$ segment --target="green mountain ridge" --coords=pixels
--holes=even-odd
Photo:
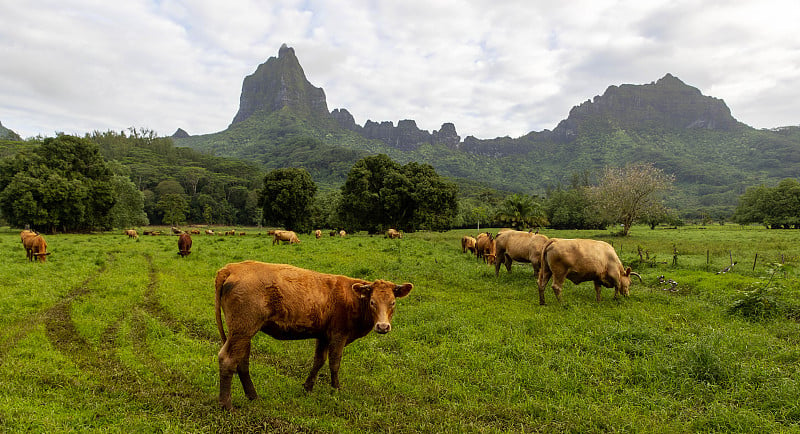
[[[579,104],[551,131],[531,132],[519,138],[500,137],[483,141],[469,136],[460,142],[452,124],[444,124],[441,133],[416,130],[414,121],[402,121],[397,125],[367,121],[364,127],[349,124],[352,118],[343,108],[328,112],[323,90],[309,83],[292,49],[283,45],[277,58],[271,58],[244,80],[240,109],[230,127],[217,133],[173,139],[176,144],[221,156],[237,158],[257,163],[267,169],[283,167],[305,167],[321,185],[340,186],[354,162],[366,155],[382,153],[403,164],[412,161],[430,164],[442,175],[466,180],[506,191],[543,195],[548,189],[569,184],[575,174],[597,174],[604,166],[619,166],[632,162],[648,162],[676,176],[676,187],[668,199],[668,205],[689,216],[702,214],[723,217],[732,213],[738,197],[746,187],[763,183],[772,184],[783,178],[800,176],[800,127],[788,127],[772,130],[757,130],[736,120],[723,100],[707,96],[670,74],[650,84],[609,86],[605,93]],[[394,139],[371,139],[364,137],[390,137]]]

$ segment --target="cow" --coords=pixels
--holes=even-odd
[[[23,245],[26,251],[26,256],[29,261],[33,261],[38,259],[39,262],[46,262],[46,257],[52,253],[47,252],[47,244],[44,238],[38,234],[34,233],[32,235],[27,233],[24,237],[21,233]]]
[[[269,232],[271,232],[273,236],[273,240],[272,245],[279,244],[283,241],[289,242],[289,244],[299,244],[300,242],[299,238],[298,238],[296,233],[292,231],[282,230],[274,230]]]
[[[320,239],[322,235],[322,231],[318,229],[316,230],[315,231],[315,237],[316,239]]]
[[[326,274],[285,264],[272,264],[254,261],[228,264],[217,272],[215,280],[215,316],[222,343],[218,356],[220,376],[219,405],[232,411],[231,386],[234,373],[238,374],[246,396],[252,400],[258,397],[249,373],[249,358],[252,338],[259,330],[279,340],[316,339],[314,362],[304,384],[305,391],[312,392],[319,370],[329,358],[331,387],[340,388],[339,369],[344,347],[372,331],[381,334],[389,333],[396,299],[407,296],[414,286],[410,282],[399,285],[381,279],[372,282],[340,275]],[[229,336],[226,336],[221,317],[223,311]]]
[[[614,299],[618,299],[619,294],[628,297],[631,276],[635,275],[642,280],[640,275],[632,271],[630,267],[624,268],[614,248],[609,244],[603,241],[588,239],[561,239],[553,238],[548,241],[542,250],[540,259],[541,265],[538,277],[538,288],[540,304],[545,305],[544,294],[545,288],[551,277],[553,280],[552,287],[557,300],[561,303],[561,292],[565,278],[576,284],[587,281],[593,281],[596,293],[596,300],[601,301],[601,286],[615,289]]]
[[[495,263],[496,252],[494,236],[488,232],[480,233],[476,238],[476,243],[475,245],[477,258],[482,258],[485,263],[491,264]]]
[[[190,232],[190,233],[196,235],[198,235],[202,232],[198,229],[192,229]]]
[[[184,232],[180,229],[176,227],[171,227],[171,229],[172,233],[178,235]]]
[[[235,236],[236,234],[236,230],[234,229],[226,231],[223,233],[227,236]]]
[[[395,239],[397,238],[401,239],[403,238],[403,234],[395,229],[391,228],[387,230],[386,236],[391,239]]]
[[[339,236],[342,237],[346,237],[346,231],[344,230],[340,230],[339,232]]]
[[[124,231],[124,234],[128,236],[130,238],[128,239],[133,238],[138,240],[139,236],[137,231],[133,229],[129,229]]]
[[[187,256],[191,253],[192,239],[190,235],[186,233],[181,233],[178,239],[178,245],[179,251],[178,253],[182,258]]]
[[[476,253],[476,239],[470,236],[466,235],[461,238],[462,253],[466,253],[468,251],[472,253]]]
[[[214,235],[214,231],[210,229],[206,229],[208,230],[205,230],[205,234],[208,235]]]
[[[534,276],[537,276],[540,268],[540,260],[541,250],[549,239],[547,236],[536,233],[512,230],[507,230],[499,233],[496,238],[496,251],[497,259],[495,262],[495,268],[496,276],[499,276],[499,271],[502,264],[505,264],[507,271],[511,272],[513,261],[529,263],[533,266]]]

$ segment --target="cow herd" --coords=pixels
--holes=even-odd
[[[509,273],[512,269],[513,261],[531,264],[538,288],[540,305],[545,305],[545,288],[552,278],[552,290],[560,303],[564,281],[568,279],[575,284],[590,281],[594,283],[597,301],[601,301],[601,287],[614,288],[614,298],[618,299],[619,295],[628,296],[632,275],[642,280],[640,275],[623,266],[613,247],[606,242],[590,239],[570,239],[550,238],[537,232],[526,232],[505,229],[500,231],[496,236],[488,232],[481,233],[476,238],[466,235],[461,239],[462,253],[474,252],[476,256],[495,266],[495,277],[499,276],[500,267],[504,264]]]

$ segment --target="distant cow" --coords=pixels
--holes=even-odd
[[[178,246],[179,250],[178,254],[182,257],[186,257],[191,253],[192,239],[190,235],[186,233],[182,233],[179,237],[178,242]]]
[[[313,365],[304,383],[305,391],[312,391],[318,372],[329,356],[330,378],[332,388],[339,389],[339,369],[344,346],[372,332],[383,334],[390,332],[396,298],[406,297],[414,286],[409,283],[399,285],[383,280],[371,282],[339,275],[325,274],[284,264],[271,264],[253,261],[228,264],[217,272],[215,283],[215,317],[223,344],[218,354],[220,374],[219,404],[224,408],[232,410],[231,387],[233,375],[237,373],[246,395],[251,400],[258,397],[249,373],[249,358],[252,338],[259,330],[279,340],[316,339],[316,347]],[[229,338],[225,333],[220,312],[224,312]]]
[[[461,238],[462,253],[466,253],[468,251],[472,253],[476,253],[476,239],[470,236],[466,235]]]
[[[497,259],[495,262],[495,270],[498,277],[501,264],[505,264],[508,272],[511,272],[513,261],[531,263],[534,271],[534,276],[537,276],[540,268],[540,258],[541,252],[544,246],[549,239],[548,237],[540,234],[513,230],[507,230],[499,233],[496,238],[496,251]]]
[[[21,236],[23,245],[26,251],[26,256],[29,261],[33,261],[38,259],[39,262],[46,262],[46,257],[51,254],[47,250],[47,244],[45,240],[41,235],[35,233],[22,235]]]
[[[283,241],[292,244],[298,244],[301,242],[294,231],[280,230],[275,230],[271,231],[273,236],[273,240],[272,245],[279,244]]]
[[[198,235],[202,232],[198,229],[193,229],[189,232],[192,234],[194,234]]]
[[[208,235],[214,235],[214,231],[210,229],[206,229],[208,230],[205,230],[205,234]]]
[[[227,236],[235,236],[236,234],[235,228],[231,230],[226,231],[223,233]]]
[[[339,236],[342,237],[346,237],[346,231],[344,230],[340,230],[339,232]]]
[[[181,234],[183,231],[180,229],[176,227],[171,227],[171,232],[172,230],[173,234]]]
[[[322,235],[322,231],[318,229],[316,230],[315,231],[315,237],[316,239],[320,239]]]
[[[403,238],[403,234],[395,229],[391,228],[387,230],[386,236],[391,239],[397,239],[397,238],[401,239]]]
[[[126,235],[130,238],[138,239],[138,234],[136,230],[130,229],[129,230],[125,230],[124,233]]]
[[[633,272],[630,267],[624,268],[614,248],[606,242],[588,239],[550,239],[542,250],[541,259],[541,266],[538,277],[538,289],[541,306],[545,304],[544,297],[545,288],[551,277],[553,281],[552,286],[556,298],[561,302],[561,292],[564,281],[568,279],[576,284],[587,281],[593,281],[596,293],[597,302],[601,300],[601,286],[615,289],[614,298],[616,299],[620,293],[624,296],[629,296],[630,276],[635,275],[641,280],[641,276],[637,273]]]
[[[495,241],[493,235],[488,232],[479,234],[476,238],[476,254],[477,258],[482,258],[485,263],[491,264],[495,263],[496,253]]]

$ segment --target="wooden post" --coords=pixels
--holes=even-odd
[[[754,271],[755,269],[758,256],[758,253],[756,252],[753,264],[753,266],[752,270]]]

